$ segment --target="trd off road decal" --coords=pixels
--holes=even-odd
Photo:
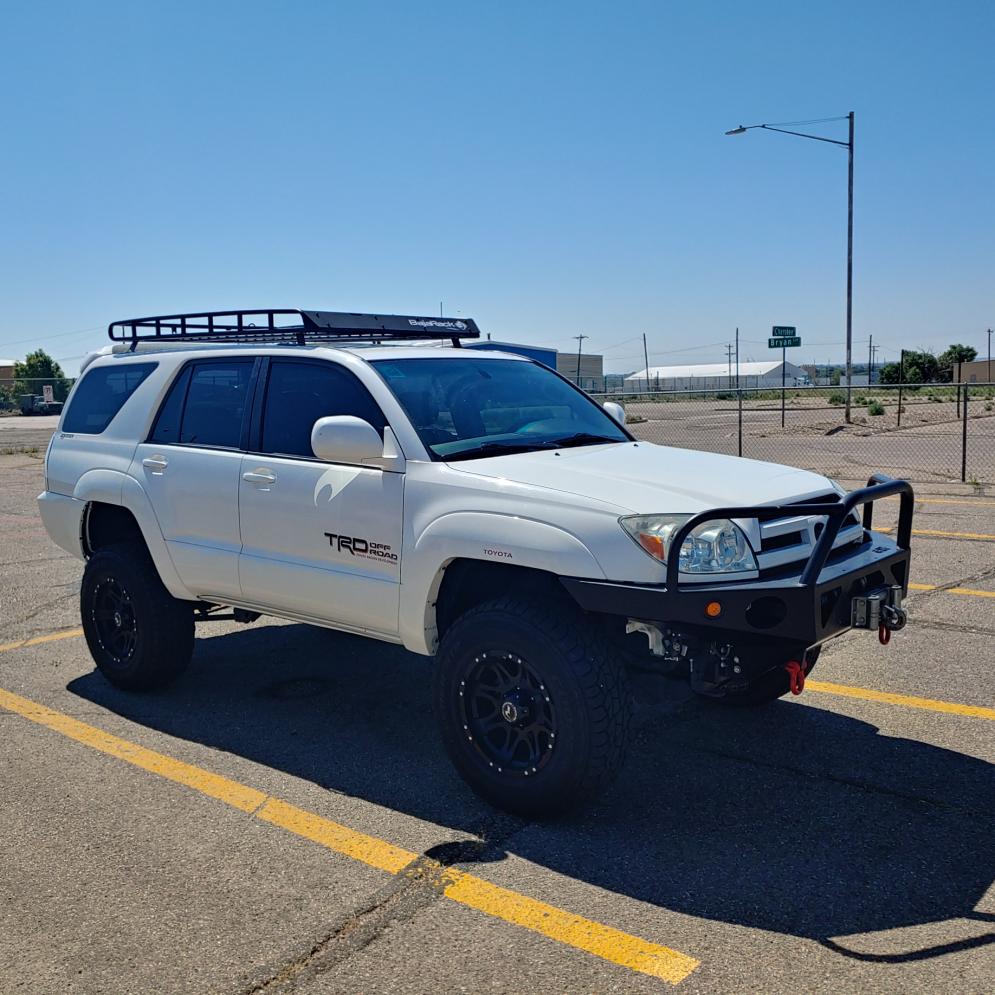
[[[323,534],[328,538],[330,547],[341,553],[347,553],[355,557],[360,557],[387,564],[397,564],[398,557],[389,544],[370,541],[359,537],[340,535],[327,532]]]

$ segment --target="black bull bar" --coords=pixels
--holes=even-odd
[[[563,577],[562,583],[584,610],[676,625],[690,625],[714,631],[717,638],[723,633],[784,640],[809,648],[849,628],[851,597],[873,588],[897,586],[907,595],[914,493],[910,483],[875,473],[865,487],[849,492],[837,503],[718,508],[695,515],[678,529],[669,548],[676,553],[693,530],[706,522],[724,519],[756,519],[760,522],[794,515],[825,516],[826,523],[802,569],[796,563],[759,580],[680,584],[678,555],[669,556],[665,585],[641,585]],[[901,501],[896,539],[871,532],[874,501],[898,495]],[[864,540],[833,550],[833,545],[849,514],[862,505]]]

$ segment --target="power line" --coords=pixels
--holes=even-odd
[[[63,332],[45,335],[37,335],[29,338],[0,343],[0,347],[5,348],[9,346],[46,341],[57,338],[63,338],[101,330],[106,326],[101,325],[69,332]]]

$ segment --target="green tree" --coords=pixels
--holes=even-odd
[[[903,379],[905,383],[916,384],[938,382],[940,378],[940,369],[939,362],[933,354],[927,350],[906,350],[904,358],[904,374]],[[899,363],[886,363],[880,368],[879,375],[881,384],[898,384],[901,368]]]
[[[27,356],[23,362],[15,362],[14,367],[15,389],[16,394],[42,394],[44,385],[52,385],[55,400],[64,401],[70,389],[70,384],[58,363],[41,348]]]
[[[959,362],[971,362],[977,358],[977,349],[960,344],[951,344],[937,359],[940,370],[940,379],[948,382],[954,380],[954,370]]]
[[[899,379],[900,367],[898,363],[890,362],[882,365],[879,369],[879,382],[882,384],[895,384],[899,383]]]

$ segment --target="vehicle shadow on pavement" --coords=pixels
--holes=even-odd
[[[556,872],[678,913],[817,940],[839,953],[864,960],[901,963],[995,942],[991,915],[974,910],[995,877],[995,766],[959,753],[911,740],[880,735],[874,725],[798,701],[781,701],[758,710],[728,710],[691,699],[682,685],[655,678],[637,678],[637,726],[627,766],[618,782],[597,805],[567,820],[534,825],[496,813],[470,793],[451,768],[436,734],[429,694],[430,661],[395,647],[308,626],[263,624],[241,631],[198,639],[191,669],[175,686],[157,695],[139,696],[115,690],[96,672],[70,682],[71,692],[149,728],[249,759],[328,789],[488,840],[476,859],[501,860],[505,850]],[[879,953],[854,936],[953,919],[974,919],[984,934],[911,949],[890,940]],[[467,863],[474,851],[453,845],[454,859]]]

